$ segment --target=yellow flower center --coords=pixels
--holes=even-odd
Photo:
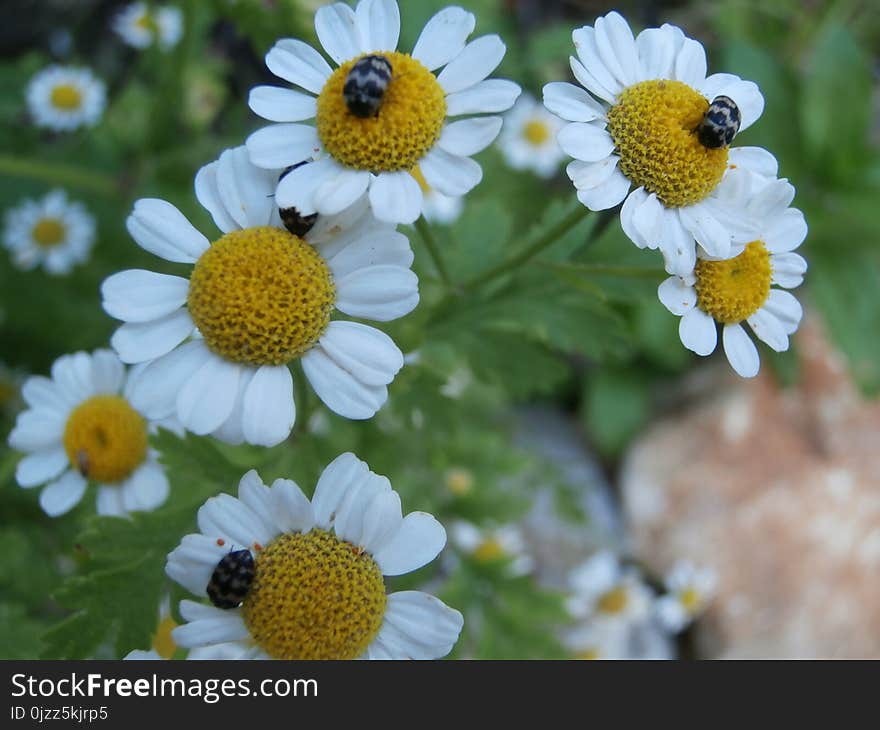
[[[55,108],[67,111],[72,111],[80,108],[82,101],[82,94],[79,88],[71,84],[60,84],[52,89],[50,97],[50,101]]]
[[[475,559],[481,562],[489,562],[497,560],[505,556],[506,552],[499,541],[493,538],[485,540],[474,550],[473,555]]]
[[[445,479],[446,485],[450,492],[456,496],[463,496],[467,494],[472,490],[474,482],[474,476],[469,470],[461,468],[452,468],[446,474]]]
[[[693,613],[699,609],[702,604],[702,597],[696,589],[692,588],[686,588],[679,593],[679,601],[684,609],[689,613]]]
[[[726,170],[728,148],[709,149],[699,142],[696,132],[710,103],[698,92],[682,82],[670,80],[651,80],[637,83],[625,89],[608,113],[608,130],[616,146],[621,171],[637,186],[642,186],[649,192],[654,192],[666,207],[678,207],[691,205],[705,198],[717,185]]]
[[[381,571],[371,556],[329,532],[316,528],[306,534],[288,533],[280,536],[257,553],[255,578],[242,607],[242,616],[251,635],[258,645],[274,658],[290,660],[334,659],[353,659],[363,654],[381,628],[386,606],[386,595]]]
[[[627,607],[629,602],[629,598],[627,590],[625,586],[619,585],[611,589],[600,596],[595,606],[599,612],[607,614],[618,614],[623,612]]]
[[[258,366],[286,364],[308,350],[317,342],[329,323],[335,300],[335,289],[331,273],[325,261],[311,245],[283,229],[270,227],[257,227],[226,234],[203,253],[194,267],[188,294],[189,311],[210,349],[229,360]]]
[[[32,238],[40,247],[50,248],[63,242],[66,232],[65,227],[61,220],[54,218],[45,218],[38,221],[32,230]]]
[[[122,397],[113,395],[99,395],[86,400],[73,410],[66,423],[63,439],[64,447],[72,466],[88,478],[103,483],[115,483],[126,479],[145,459],[147,452],[147,425],[143,417]]]
[[[164,659],[171,659],[176,652],[177,646],[172,637],[172,631],[177,625],[175,621],[169,616],[161,620],[152,641],[152,648]]]
[[[378,115],[361,119],[348,110],[343,94],[344,81],[359,57],[341,65],[328,79],[317,100],[316,126],[322,145],[333,157],[347,167],[375,172],[410,170],[432,148],[439,138],[446,113],[445,93],[433,74],[418,61],[406,54],[388,52],[381,54],[391,62],[393,76],[385,92]]]
[[[158,32],[158,24],[151,13],[145,13],[135,22],[135,26],[141,29],[154,34]]]
[[[529,143],[534,146],[539,146],[547,142],[551,135],[550,127],[542,120],[533,119],[526,124],[522,131],[522,137]]]
[[[697,299],[697,306],[721,324],[734,324],[747,319],[760,309],[769,296],[772,274],[769,252],[761,241],[755,241],[748,244],[742,254],[731,259],[720,261],[699,260],[695,268]]]

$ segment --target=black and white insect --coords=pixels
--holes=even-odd
[[[701,123],[697,129],[698,138],[701,144],[710,149],[716,149],[725,147],[729,145],[740,128],[741,116],[739,109],[735,102],[727,96],[717,96],[711,103]]]
[[[280,208],[279,211],[282,222],[287,230],[294,235],[301,237],[305,236],[313,227],[317,220],[317,213],[309,215],[303,215],[294,207],[288,208]],[[307,160],[286,168],[279,177],[279,181],[292,171],[308,163]]]
[[[249,549],[243,549],[229,552],[219,561],[212,574],[206,589],[209,598],[216,607],[223,609],[230,609],[238,607],[243,602],[249,591],[255,576],[255,566],[253,557]]]
[[[347,75],[343,88],[343,94],[347,107],[352,114],[360,118],[367,118],[377,116],[392,78],[392,66],[388,59],[380,55],[368,55],[357,61]]]

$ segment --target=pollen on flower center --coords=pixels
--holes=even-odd
[[[169,615],[161,620],[152,641],[152,647],[161,658],[166,659],[171,659],[177,650],[177,646],[173,639],[172,634],[173,629],[178,625]]]
[[[65,226],[59,219],[53,218],[43,218],[36,223],[32,230],[32,235],[33,239],[38,245],[48,248],[55,246],[63,242],[65,235]]]
[[[190,313],[210,349],[229,360],[258,366],[285,364],[306,352],[317,342],[329,323],[335,300],[335,289],[331,273],[325,261],[313,247],[298,237],[281,228],[259,227],[229,233],[214,243],[197,261],[190,281],[188,304]]]
[[[624,611],[628,605],[629,599],[627,590],[625,586],[619,585],[607,591],[598,598],[596,605],[597,610],[603,613],[610,614],[618,614]]]
[[[355,659],[365,651],[381,627],[386,607],[386,595],[381,571],[371,556],[327,531],[316,528],[305,534],[289,533],[279,536],[257,554],[255,578],[242,606],[242,616],[251,635],[258,645],[274,658],[290,660],[335,659]]]
[[[53,106],[64,111],[69,111],[77,109],[81,106],[82,100],[82,96],[81,92],[76,86],[69,84],[60,84],[53,88],[50,95],[50,100]]]
[[[319,137],[325,149],[337,160],[347,167],[375,172],[408,171],[432,148],[439,138],[446,113],[445,93],[433,74],[410,55],[386,51],[383,55],[392,65],[392,78],[385,93],[378,115],[362,119],[349,112],[343,94],[343,86],[350,71],[359,58],[353,59],[341,65],[327,80],[317,100],[316,124]]]
[[[64,448],[72,466],[90,479],[104,483],[115,483],[126,479],[145,459],[147,452],[147,424],[143,417],[122,397],[113,395],[97,395],[85,401],[72,411],[66,423],[63,439]]]
[[[522,137],[529,143],[535,146],[539,146],[547,142],[551,135],[551,131],[548,125],[542,121],[538,120],[530,120],[524,127],[522,131]]]
[[[701,94],[683,82],[670,80],[651,80],[637,83],[625,89],[608,113],[608,130],[616,146],[620,169],[634,184],[656,194],[662,203],[669,207],[687,206],[703,200],[717,185],[726,170],[728,148],[709,149],[700,143],[696,132],[710,104]]]
[[[748,244],[742,254],[731,259],[720,261],[699,260],[695,268],[697,299],[697,306],[720,323],[733,324],[743,321],[759,310],[769,296],[772,274],[769,254],[762,241],[755,241]]]

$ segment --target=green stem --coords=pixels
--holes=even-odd
[[[658,278],[664,275],[663,270],[658,268],[621,266],[608,264],[578,264],[547,262],[538,262],[538,265],[564,272],[639,278]]]
[[[444,262],[438,246],[429,225],[423,215],[415,222],[415,226],[427,249],[437,271],[441,279],[449,291],[455,288]]]
[[[115,197],[118,193],[118,186],[114,179],[106,175],[74,166],[0,155],[0,175],[4,175],[27,178],[40,181],[79,189],[108,197]]]
[[[294,430],[294,434],[298,435],[306,432],[311,414],[309,396],[304,370],[300,367],[295,369],[293,373],[295,393],[296,419]]]
[[[545,250],[584,219],[590,212],[587,208],[578,202],[576,207],[565,217],[542,235],[533,243],[518,254],[483,273],[464,283],[462,287],[465,291],[472,290],[498,278],[518,268]]]

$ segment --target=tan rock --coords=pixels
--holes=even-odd
[[[697,628],[697,645],[703,657],[880,657],[880,402],[863,400],[848,376],[840,356],[830,347],[816,320],[809,319],[798,336],[802,375],[798,387],[781,390],[765,365],[760,376],[750,382],[734,378],[720,361],[700,373],[701,391],[684,410],[657,423],[628,453],[621,475],[623,506],[636,555],[658,574],[664,574],[678,558],[689,558],[718,572],[718,597]]]

